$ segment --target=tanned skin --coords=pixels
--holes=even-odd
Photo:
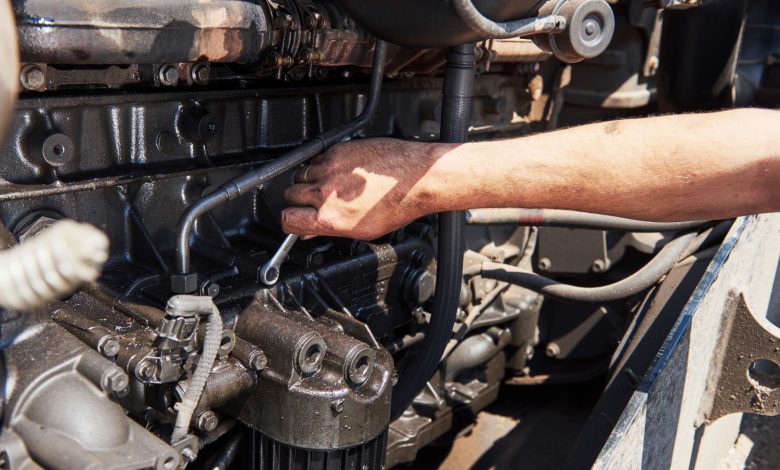
[[[722,219],[740,215],[780,210],[780,110],[739,109],[705,114],[672,115],[592,124],[509,140],[460,144],[419,143],[388,139],[366,139],[340,144],[314,159],[311,166],[296,173],[296,182],[284,194],[290,206],[281,213],[284,231],[308,236],[327,235],[369,240],[399,228],[424,215],[442,211],[502,207],[567,209],[655,221]]]

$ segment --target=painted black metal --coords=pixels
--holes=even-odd
[[[177,273],[171,277],[171,291],[178,293],[194,292],[197,288],[197,274],[190,271],[190,259],[189,250],[190,236],[195,222],[199,217],[220,205],[237,198],[258,187],[268,180],[278,176],[313,157],[335,143],[355,133],[368,123],[375,113],[378,105],[384,73],[384,65],[386,54],[386,43],[377,40],[374,56],[374,66],[371,77],[368,102],[359,116],[348,123],[317,136],[259,169],[248,172],[225,183],[187,209],[177,224],[176,263]]]

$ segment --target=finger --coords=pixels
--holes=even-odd
[[[318,180],[322,175],[322,168],[318,165],[306,165],[297,170],[294,176],[294,182],[299,183],[312,183]]]
[[[284,193],[284,197],[287,203],[294,206],[309,206],[319,208],[325,200],[318,185],[310,184],[294,184],[286,189]]]
[[[290,207],[283,210],[281,214],[281,223],[283,231],[287,233],[293,233],[301,235],[305,239],[317,234],[318,212],[316,209],[309,207]]]

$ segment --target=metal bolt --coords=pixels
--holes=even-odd
[[[149,379],[153,378],[155,373],[155,366],[148,361],[144,361],[137,367],[136,372],[137,377],[142,380]]]
[[[591,270],[596,273],[600,273],[605,272],[608,266],[606,262],[604,260],[600,259],[595,259],[597,260],[594,260],[591,266]]]
[[[545,257],[538,260],[538,269],[541,271],[548,271],[551,267],[551,261],[550,259]]]
[[[189,462],[193,462],[196,458],[197,457],[193,450],[191,448],[187,447],[188,448],[184,448],[181,452],[181,455]]]
[[[217,426],[219,422],[218,416],[212,410],[207,410],[199,415],[196,421],[196,425],[198,429],[204,432],[210,432],[214,430]]]
[[[207,84],[209,80],[210,70],[208,65],[203,63],[197,63],[192,66],[190,74],[193,82],[199,85],[203,85]]]
[[[217,284],[209,280],[205,280],[202,284],[200,288],[200,292],[202,296],[214,297],[219,294],[220,290],[220,286]]]
[[[45,89],[46,79],[44,71],[38,65],[32,64],[28,64],[21,69],[20,80],[23,87],[28,90],[35,91],[44,91]]]
[[[331,408],[336,414],[340,414],[343,410],[344,406],[343,407],[344,400],[336,400],[331,403]]]
[[[98,351],[102,354],[107,357],[111,357],[115,356],[119,352],[120,346],[119,342],[115,339],[110,336],[104,336],[99,340],[98,345]]]
[[[548,357],[555,358],[559,356],[560,354],[560,348],[556,343],[552,342],[549,342],[546,347],[545,352]]]
[[[159,80],[162,85],[169,86],[174,86],[178,84],[179,76],[178,69],[173,65],[169,64],[165,64],[160,67],[159,74]]]
[[[113,367],[104,373],[102,382],[104,390],[108,392],[120,392],[126,389],[129,384],[129,379],[123,370]]]
[[[254,370],[259,372],[263,370],[267,367],[268,361],[266,356],[263,351],[259,350],[255,350],[250,353],[248,358],[249,366]]]

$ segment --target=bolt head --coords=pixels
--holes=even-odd
[[[250,367],[254,370],[258,372],[264,370],[267,366],[268,362],[267,357],[263,352],[259,350],[255,350],[250,353],[248,360]]]
[[[552,342],[550,342],[546,347],[545,352],[548,357],[555,358],[559,356],[560,354],[560,348],[556,343]]]
[[[541,271],[548,271],[551,267],[551,263],[550,259],[546,258],[543,258],[539,259],[538,264],[538,269]]]
[[[591,270],[596,273],[601,273],[606,271],[608,266],[606,262],[604,260],[600,259],[595,259],[597,260],[594,260],[591,266]]]
[[[216,428],[219,423],[219,419],[217,415],[212,410],[207,410],[200,414],[197,419],[196,424],[197,428],[202,431],[207,432],[211,432]]]
[[[174,86],[178,84],[179,77],[179,73],[177,67],[169,64],[161,66],[159,73],[159,79],[161,84],[168,86]]]
[[[35,91],[45,91],[46,79],[44,71],[37,65],[33,64],[28,64],[23,67],[20,74],[20,80],[23,87],[28,90]]]

